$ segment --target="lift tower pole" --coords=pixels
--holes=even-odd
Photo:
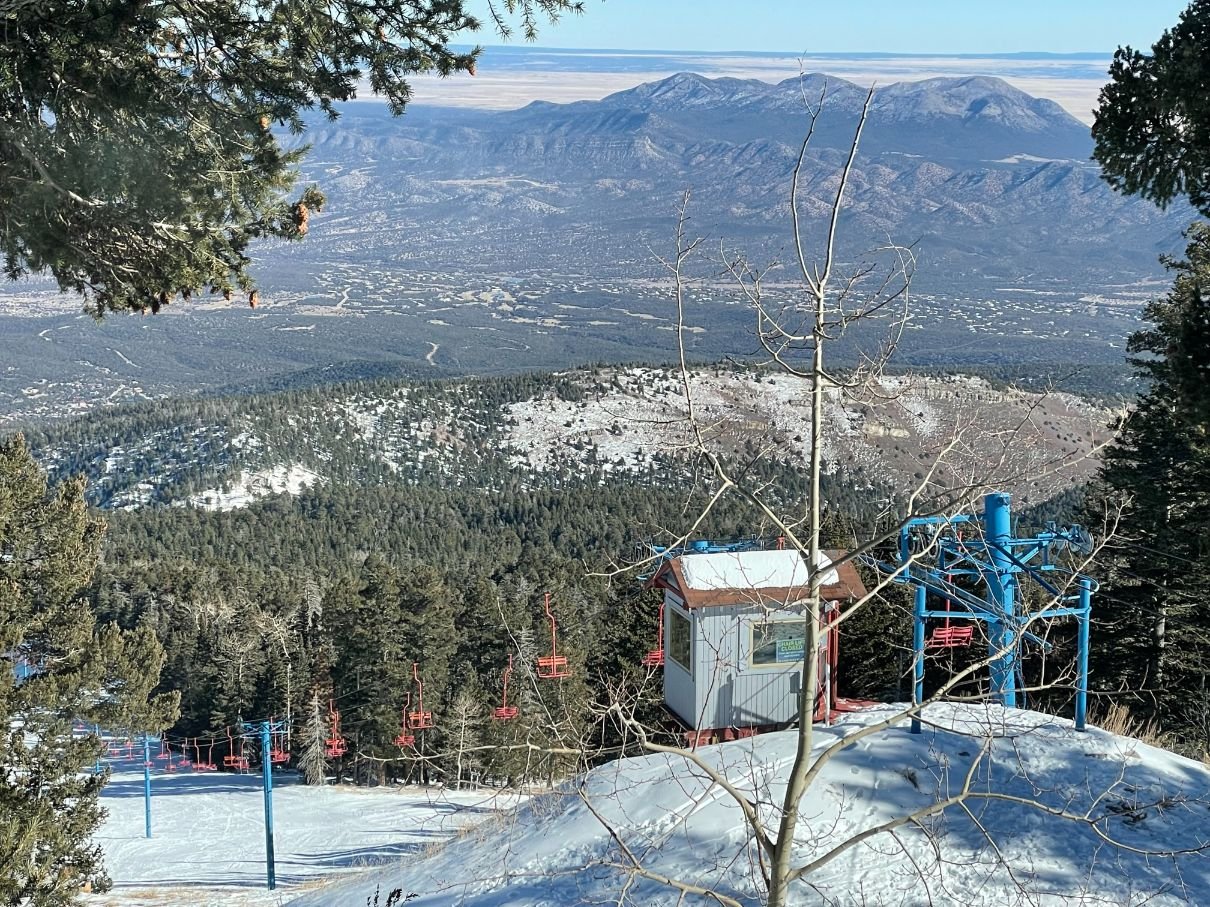
[[[1016,669],[1018,656],[1017,623],[1015,618],[1016,596],[1016,571],[1011,552],[1011,538],[1010,495],[999,493],[985,495],[984,502],[985,539],[993,573],[987,578],[990,595],[997,606],[999,618],[988,623],[991,691],[1006,708],[1017,707],[1016,683]]]

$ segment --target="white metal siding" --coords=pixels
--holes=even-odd
[[[763,613],[746,606],[698,608],[695,613],[700,627],[701,644],[696,651],[694,676],[696,711],[702,728],[746,727],[788,722],[797,717],[797,695],[801,681],[802,663],[757,667],[751,666],[751,624],[766,619]]]
[[[668,642],[665,631],[664,689],[666,706],[689,726],[694,728],[697,714],[695,703],[694,681],[690,671],[683,668],[667,655]],[[666,631],[671,623],[670,612],[675,606],[679,613],[687,613],[677,606],[681,604],[680,599],[670,591],[666,589],[664,605],[665,611],[664,619]],[[694,653],[701,648],[700,632],[698,628],[699,622],[694,614],[688,613],[691,628],[691,664]]]

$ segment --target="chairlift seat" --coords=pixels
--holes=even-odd
[[[509,682],[513,669],[513,655],[509,653],[508,664],[503,673],[503,688],[501,704],[493,710],[492,716],[493,720],[510,720],[516,717],[519,713],[518,707],[508,705],[508,690]]]
[[[344,755],[347,751],[347,742],[342,738],[331,738],[326,741],[325,753],[329,757],[338,757]]]
[[[537,677],[544,679],[551,679],[567,677],[571,675],[567,657],[557,653],[557,621],[551,610],[550,604],[551,596],[549,592],[544,595],[544,612],[550,623],[552,644],[550,655],[540,656],[537,660]]]
[[[413,747],[415,743],[415,735],[409,733],[405,731],[395,737],[393,741],[395,745],[401,748]]]
[[[571,673],[568,667],[568,661],[567,656],[553,655],[539,657],[537,661],[538,666],[537,673],[540,678],[547,679],[568,677]]]
[[[970,645],[973,637],[973,627],[969,625],[938,627],[933,630],[928,642],[929,647],[938,648],[965,647]]]
[[[664,665],[665,661],[665,657],[663,649],[656,649],[647,653],[641,660],[642,665],[646,667],[660,667]]]
[[[426,710],[414,711],[408,713],[409,726],[414,729],[429,729],[434,727],[433,716],[432,711]]]

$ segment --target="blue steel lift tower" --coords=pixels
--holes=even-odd
[[[914,689],[913,704],[923,703],[926,638],[926,621],[945,619],[944,631],[934,630],[933,645],[949,646],[969,644],[970,634],[957,638],[950,629],[950,619],[981,622],[986,625],[991,693],[1007,708],[1018,707],[1021,643],[1030,642],[1049,652],[1051,645],[1028,628],[1038,622],[1074,616],[1078,621],[1075,727],[1084,730],[1086,717],[1091,596],[1098,586],[1095,580],[1053,562],[1053,554],[1068,549],[1087,554],[1093,545],[1088,532],[1077,525],[1058,530],[1053,523],[1037,536],[1016,539],[1012,533],[1009,495],[1001,493],[986,494],[982,519],[967,514],[910,519],[900,530],[898,565],[874,560],[869,563],[896,582],[913,586],[915,595],[913,646]],[[1041,610],[1026,613],[1021,610],[1023,580],[1037,584],[1049,597]],[[929,594],[945,600],[945,610],[930,606]],[[913,715],[912,733],[921,733],[920,716]]]

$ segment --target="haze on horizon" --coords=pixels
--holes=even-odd
[[[475,37],[486,47],[477,78],[416,77],[415,103],[508,110],[538,100],[561,102],[595,99],[679,72],[779,81],[806,71],[820,72],[865,85],[947,76],[994,75],[1033,95],[1053,100],[1088,124],[1114,50],[1122,43],[1148,49],[1187,7],[1187,0],[1021,0],[1011,3],[972,3],[967,0],[925,0],[908,6],[894,0],[851,0],[845,3],[792,0],[760,0],[744,5],[728,0],[586,0],[586,13],[542,26],[536,46],[516,38],[504,47],[488,28]],[[472,10],[488,23],[488,0],[473,0]]]
[[[832,54],[815,56],[764,52],[664,52],[552,48],[508,45],[486,47],[475,78],[422,76],[413,79],[413,104],[502,110],[518,108],[537,100],[561,103],[596,99],[680,72],[692,72],[711,78],[727,77],[777,82],[808,72],[818,72],[865,86],[940,77],[995,76],[1030,94],[1054,100],[1079,120],[1089,123],[1112,56],[1062,55],[1049,57],[999,56]]]

